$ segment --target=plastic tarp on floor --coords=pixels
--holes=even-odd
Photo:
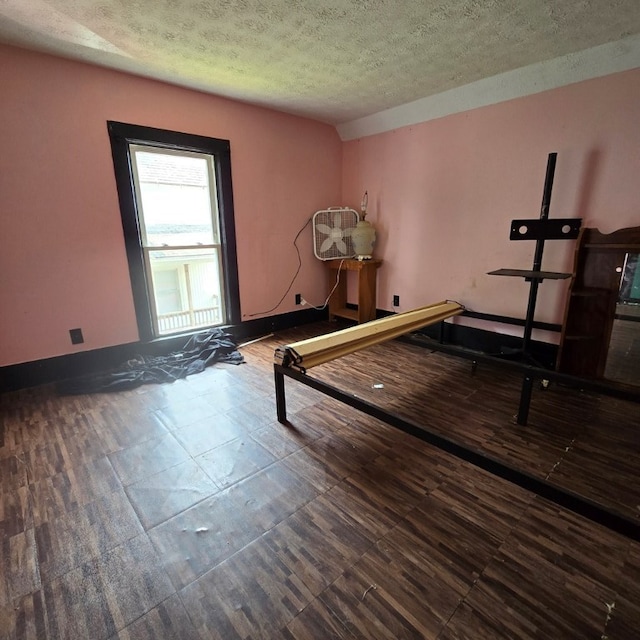
[[[218,362],[239,364],[244,361],[243,357],[237,350],[237,344],[233,336],[220,329],[212,329],[190,336],[181,350],[159,356],[139,355],[116,368],[108,371],[72,379],[58,383],[57,392],[63,395],[118,391],[135,388],[144,384],[172,382],[203,371],[209,366]]]

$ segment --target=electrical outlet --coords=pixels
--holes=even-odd
[[[84,340],[81,327],[74,329],[70,329],[69,332],[72,344],[80,344],[84,343]]]
[[[399,306],[399,295],[394,295],[393,298],[393,306],[395,307]]]
[[[302,303],[302,298],[301,294],[297,293],[299,294],[295,294],[295,304],[297,305],[301,305]]]

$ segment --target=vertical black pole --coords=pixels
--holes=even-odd
[[[534,379],[529,375],[525,375],[521,390],[521,394],[519,407],[517,417],[517,424],[521,425],[525,425],[527,424]]]
[[[527,356],[532,333],[537,297],[538,288],[540,280],[533,278],[530,284],[530,289],[523,338],[523,353],[525,357]],[[540,220],[548,220],[550,202],[556,163],[557,153],[549,153],[541,209]],[[537,239],[532,271],[541,271],[542,257],[545,243],[544,239]]]
[[[276,400],[277,420],[281,423],[286,423],[286,403],[285,390],[284,375],[277,369],[277,365],[274,364],[274,370],[275,390]]]

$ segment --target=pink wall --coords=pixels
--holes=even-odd
[[[315,303],[325,296],[324,270],[312,254],[310,228],[299,239],[303,264],[294,289],[279,308],[269,311],[280,300],[298,266],[292,239],[314,211],[335,205],[357,206],[365,189],[369,190],[369,218],[378,228],[376,255],[385,261],[379,272],[378,308],[391,309],[392,295],[400,295],[402,310],[446,298],[457,299],[473,310],[523,317],[529,288],[522,280],[487,276],[486,272],[500,267],[531,268],[534,243],[508,241],[511,218],[538,218],[548,152],[559,152],[550,216],[583,217],[586,225],[605,231],[640,224],[637,183],[640,165],[640,70],[622,73],[346,143],[327,125],[59,58],[0,45],[0,130],[3,142],[0,167],[0,366],[138,340],[106,124],[108,119],[228,139],[231,143],[242,315],[243,319],[294,311],[293,294],[299,292]],[[541,288],[537,320],[560,322],[567,283],[545,282]],[[570,270],[573,242],[547,243],[543,269]],[[86,344],[72,347],[67,330],[82,326]]]
[[[640,224],[640,200],[638,186],[640,171],[640,69],[636,69],[369,137],[343,144],[343,200],[356,204],[366,188],[370,195],[370,217],[379,232],[375,256],[384,259],[378,279],[378,308],[391,309],[392,295],[400,295],[401,311],[443,299],[455,299],[476,311],[524,318],[529,289],[523,279],[489,276],[485,273],[502,267],[531,269],[535,242],[509,242],[509,231],[512,218],[539,218],[548,153],[559,153],[550,210],[550,217],[583,217],[583,224],[605,232]],[[568,282],[546,281],[541,285],[536,320],[561,323]],[[544,270],[571,271],[574,241],[546,243],[543,265]],[[499,325],[491,327],[475,321],[476,325],[504,332],[518,332]],[[533,337],[554,342],[558,336],[536,333]]]
[[[334,127],[112,71],[0,45],[0,138],[3,144],[0,163],[0,366],[126,343],[138,340],[106,121],[112,120],[229,139],[231,148],[242,316],[244,320],[272,308],[283,295],[298,265],[293,243],[296,232],[315,211],[338,203],[341,187],[341,143]],[[324,272],[311,253],[311,233],[308,228],[299,243],[306,255],[295,288],[282,305],[268,315],[294,310],[294,292],[324,290]],[[68,329],[82,327],[86,343],[72,347]]]

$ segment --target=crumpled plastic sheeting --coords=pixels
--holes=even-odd
[[[237,364],[244,362],[244,358],[237,350],[237,344],[234,337],[220,329],[212,329],[205,332],[200,332],[191,336],[182,350],[163,356],[153,356],[139,355],[116,368],[109,371],[68,380],[58,383],[57,390],[59,394],[66,395],[127,390],[146,384],[172,382],[203,371],[207,367],[218,362]]]

